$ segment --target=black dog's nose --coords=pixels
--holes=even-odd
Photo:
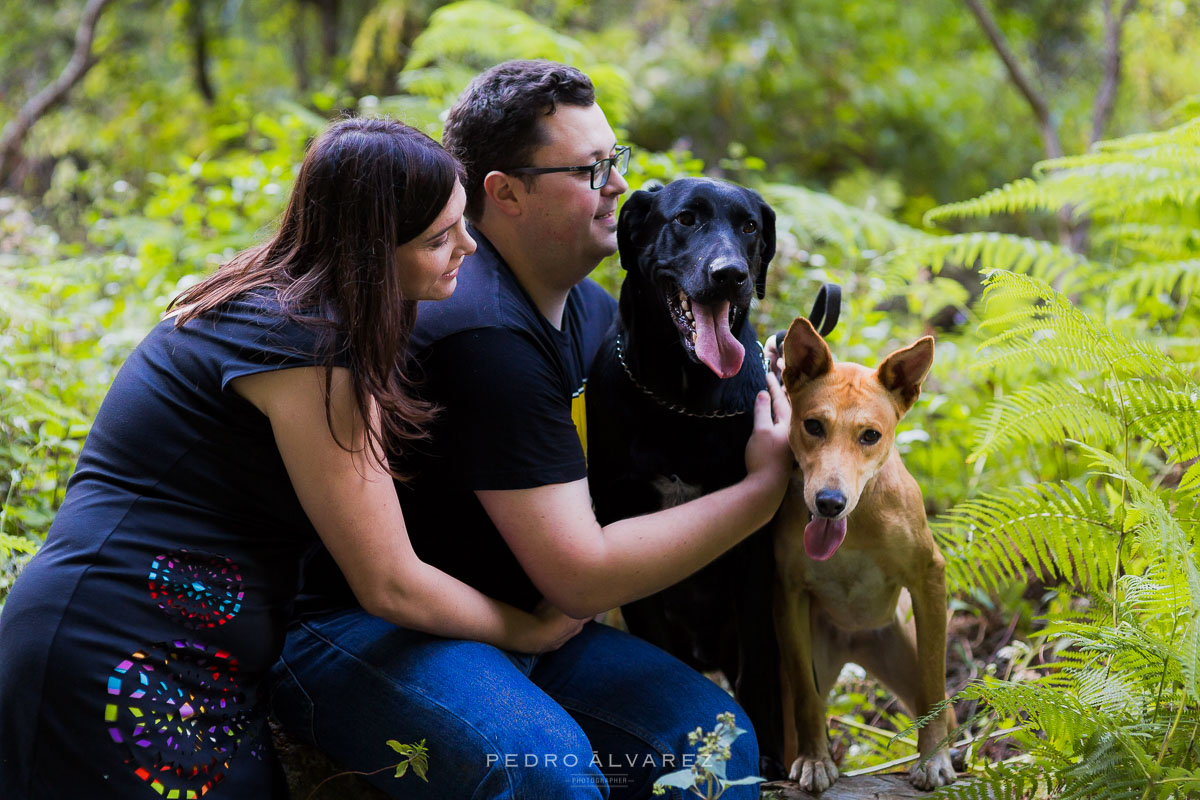
[[[842,492],[833,490],[824,489],[818,491],[815,498],[818,513],[822,516],[827,517],[835,517],[841,513],[845,508],[846,504],[846,497]]]
[[[713,283],[718,287],[731,286],[740,286],[748,279],[748,270],[745,264],[734,262],[725,262],[713,266],[710,273]]]

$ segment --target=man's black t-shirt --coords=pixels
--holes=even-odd
[[[616,302],[596,283],[588,279],[569,292],[560,330],[549,324],[486,237],[472,230],[479,248],[461,267],[456,292],[446,301],[421,303],[410,349],[422,396],[441,407],[429,440],[412,445],[400,465],[414,479],[397,487],[408,531],[418,557],[497,599],[528,610],[541,598],[473,493],[478,490],[516,490],[574,481],[586,477],[585,378],[615,314]],[[325,556],[309,570],[303,614],[344,604],[350,597]]]

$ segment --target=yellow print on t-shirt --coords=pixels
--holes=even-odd
[[[585,398],[586,378],[571,399],[571,414],[585,457],[587,456],[587,420]]]

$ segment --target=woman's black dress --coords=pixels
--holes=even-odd
[[[0,798],[266,798],[282,794],[270,751],[261,686],[281,647],[302,561],[317,539],[287,476],[267,418],[229,387],[232,378],[270,370],[318,364],[318,329],[284,316],[269,292],[258,291],[177,328],[171,318],[156,325],[121,368],[98,413],[46,542],[15,582],[0,619]]]

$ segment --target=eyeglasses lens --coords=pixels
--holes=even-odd
[[[603,188],[607,183],[614,167],[619,174],[624,174],[628,168],[630,149],[626,147],[619,149],[617,155],[595,162],[591,174],[591,184],[593,189]]]

